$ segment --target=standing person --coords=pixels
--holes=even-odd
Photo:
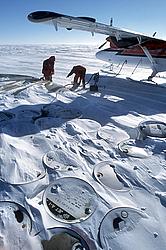
[[[76,65],[78,66],[74,66],[70,72],[67,76],[68,77],[72,75],[73,73],[75,74],[74,79],[74,85],[75,85],[79,86],[82,80],[83,88],[85,88],[85,80],[86,68],[80,65]]]
[[[54,70],[55,56],[52,56],[47,59],[43,61],[43,65],[42,72],[44,76],[44,79],[50,81],[52,81],[52,75],[54,74]]]

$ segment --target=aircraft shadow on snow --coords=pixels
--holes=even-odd
[[[67,117],[64,119],[56,116],[56,112],[76,109],[80,111],[81,115],[80,119],[90,119],[99,123],[103,126],[111,122],[115,125],[120,125],[111,118],[130,114],[136,116],[148,116],[146,117],[160,113],[165,113],[166,107],[165,99],[166,89],[162,89],[154,86],[145,85],[141,86],[138,84],[133,83],[129,84],[128,80],[107,76],[101,76],[98,84],[99,86],[99,91],[96,95],[89,91],[75,97],[70,103],[65,103],[59,100],[56,101],[49,104],[21,105],[12,109],[4,110],[0,112],[0,133],[8,134],[12,136],[17,137],[39,133],[42,130],[60,127],[64,123],[74,118]],[[44,126],[40,126],[39,124],[46,119]],[[52,115],[49,113],[55,113]]]

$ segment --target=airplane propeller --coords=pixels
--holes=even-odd
[[[105,41],[103,44],[98,47],[98,49],[100,49],[109,41]]]

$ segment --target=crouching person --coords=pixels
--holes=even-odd
[[[75,85],[79,86],[81,83],[81,81],[84,89],[85,87],[85,82],[86,68],[80,65],[76,65],[78,66],[74,66],[70,72],[67,76],[68,77],[72,75],[73,74],[75,74],[74,79],[74,85]]]

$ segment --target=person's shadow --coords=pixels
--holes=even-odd
[[[53,102],[49,104],[19,105],[20,106],[0,112],[0,133],[8,134],[12,136],[17,137],[39,133],[40,131],[54,127],[61,127],[66,122],[74,118],[85,119],[90,119],[100,123],[102,127],[108,123],[120,126],[114,117],[119,117],[128,115],[140,117],[146,117],[161,113],[165,113],[166,107],[165,99],[166,89],[152,86],[147,86],[131,83],[127,80],[119,78],[115,78],[107,76],[101,76],[98,83],[99,91],[97,92],[92,92],[88,90],[88,84],[83,92],[78,91],[70,98],[70,102],[66,103],[57,99]],[[123,129],[125,129],[125,125],[123,125]],[[69,115],[64,116],[65,113]]]

